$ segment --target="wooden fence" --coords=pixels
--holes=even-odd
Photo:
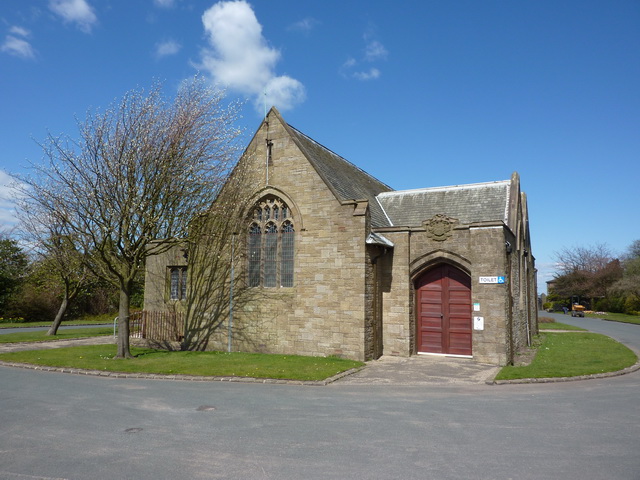
[[[181,341],[184,335],[184,314],[176,312],[144,311],[131,313],[130,320],[130,336],[134,338],[141,338],[158,341]]]

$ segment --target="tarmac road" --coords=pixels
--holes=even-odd
[[[337,382],[326,387],[282,385],[101,378],[0,367],[0,479],[344,479],[560,479],[640,479],[640,407],[640,372],[612,378],[562,383],[494,386],[479,382],[417,384],[374,384]],[[617,338],[640,351],[640,327],[592,320],[594,329],[613,329]]]

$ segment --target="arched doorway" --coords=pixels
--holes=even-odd
[[[418,353],[432,353],[468,356],[472,355],[471,281],[470,277],[462,271],[448,264],[442,264],[423,273],[416,281],[417,349]]]

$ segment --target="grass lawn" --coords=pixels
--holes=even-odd
[[[566,324],[557,322],[544,323],[540,322],[539,325],[539,330],[567,330],[586,331],[586,329],[576,326]]]
[[[640,325],[640,316],[629,315],[620,313],[587,313],[586,316],[592,318],[597,318],[605,320],[625,323],[629,323],[636,324]]]
[[[289,355],[275,355],[244,353],[200,352],[174,352],[132,347],[131,352],[137,356],[133,359],[113,359],[117,348],[113,345],[97,345],[93,346],[73,347],[47,350],[15,352],[0,354],[0,360],[5,361],[51,366],[107,371],[134,373],[176,374],[202,376],[229,376],[301,380],[322,380],[344,371],[365,365],[361,362],[332,357],[313,357]]]
[[[569,377],[617,371],[636,364],[637,355],[627,347],[604,335],[592,333],[545,333],[541,334],[542,341],[537,354],[529,366],[505,366],[496,377],[496,380],[535,378]]]
[[[61,325],[64,326],[102,324],[113,324],[114,320],[118,313],[111,313],[109,314],[87,316],[71,320],[64,320]],[[52,322],[19,322],[21,323],[14,322],[8,323],[0,322],[0,328],[17,328],[40,327],[49,327]]]
[[[113,335],[113,327],[97,327],[93,328],[66,329],[62,330],[60,328],[55,336],[47,336],[45,330],[12,333],[8,334],[0,334],[0,343],[31,342],[62,340],[100,336]]]

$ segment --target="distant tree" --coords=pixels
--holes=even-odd
[[[89,261],[83,253],[78,250],[71,237],[67,236],[53,236],[46,246],[48,255],[44,260],[45,268],[49,269],[52,275],[58,278],[62,286],[62,290],[60,306],[46,335],[56,335],[59,327],[70,305],[79,295],[94,277],[89,268]]]
[[[78,235],[69,232],[52,218],[48,208],[43,208],[42,204],[31,202],[28,208],[19,209],[18,214],[20,221],[19,229],[25,241],[31,245],[35,254],[38,258],[36,273],[38,277],[35,281],[46,286],[49,291],[60,291],[60,305],[49,329],[46,335],[55,335],[71,303],[76,299],[90,279],[94,277],[89,268],[89,258],[82,250],[82,244],[78,239]]]
[[[555,278],[554,293],[568,297],[576,296],[592,298],[606,298],[610,295],[613,286],[622,276],[622,268],[618,259],[614,258],[608,247],[604,244],[597,244],[591,247],[583,247],[565,248],[555,255],[561,273]]]
[[[618,289],[626,294],[634,296],[636,300],[640,300],[640,240],[635,240],[627,250],[623,264],[624,271],[621,280],[614,286]]]
[[[0,239],[0,316],[5,312],[11,298],[15,293],[26,275],[29,264],[29,259],[16,240],[4,237]]]
[[[628,260],[637,259],[635,258],[640,258],[640,240],[635,240],[628,248],[625,259]]]
[[[155,85],[149,92],[131,91],[104,113],[89,113],[85,122],[79,125],[80,139],[75,141],[68,137],[49,136],[44,145],[45,162],[32,168],[33,176],[22,178],[23,208],[46,211],[50,222],[63,228],[63,233],[78,242],[81,251],[93,253],[89,265],[97,276],[110,282],[119,289],[117,358],[131,357],[129,345],[129,322],[131,298],[136,278],[143,267],[147,256],[166,251],[187,236],[188,228],[195,215],[210,206],[226,179],[238,152],[237,105],[223,105],[224,93],[209,88],[202,79],[196,78],[182,84],[173,102],[163,99],[161,85]]]
[[[606,267],[606,265],[614,259],[613,255],[606,244],[600,243],[590,247],[583,247],[579,246],[571,248],[563,248],[560,252],[556,253],[556,261],[561,274],[568,274],[577,272],[594,273]]]

